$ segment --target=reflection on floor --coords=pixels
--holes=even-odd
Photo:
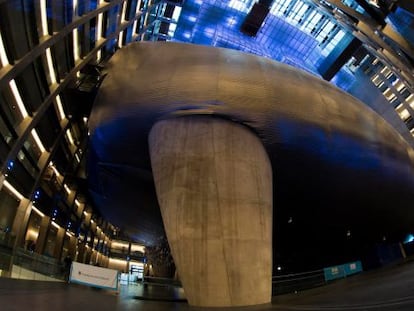
[[[190,307],[186,301],[183,290],[177,287],[139,284],[121,285],[118,292],[102,290],[79,285],[56,282],[35,281],[0,278],[0,310],[5,311],[18,310],[43,311],[54,310],[97,310],[101,311],[108,310],[179,311],[208,310],[233,310],[233,308],[198,308]],[[273,297],[272,304],[234,309],[250,311],[297,310],[414,310],[414,262],[410,261],[400,264],[386,267],[379,270],[366,272],[345,279],[341,279],[325,286],[301,292]]]

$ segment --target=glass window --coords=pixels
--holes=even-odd
[[[246,4],[245,1],[237,0],[230,0],[229,5],[228,4],[229,8],[230,8],[243,12],[247,12]]]
[[[342,4],[343,3],[351,8],[355,9],[358,12],[362,14],[366,11],[354,0],[342,0]]]
[[[69,255],[70,243],[71,237],[66,234],[65,233],[63,244],[61,256],[61,261]]]
[[[37,242],[41,224],[42,220],[42,217],[33,210],[32,211],[29,219],[28,226],[26,232],[25,239],[25,243],[24,248],[30,251],[35,251],[35,249]]]
[[[3,187],[0,193],[0,245],[3,244],[3,245],[12,246],[13,244],[16,233],[12,231],[13,224],[19,204],[20,204],[20,200],[18,199]]]
[[[396,110],[402,120],[404,121],[408,120],[408,119],[410,116],[410,114],[406,108],[401,104],[397,107],[397,109]]]
[[[383,92],[383,94],[389,102],[392,102],[396,97],[397,96],[393,93],[392,89],[388,88]]]
[[[308,33],[312,33],[314,30],[315,26],[319,23],[323,16],[323,15],[318,12],[315,11],[315,12],[309,20],[305,27],[305,29]]]
[[[379,85],[382,81],[382,80],[378,74],[377,74],[370,80],[372,81],[374,85],[378,87]]]
[[[18,126],[23,119],[21,113],[20,113],[15,101],[13,97],[13,95],[10,89],[4,89],[0,94],[0,108],[2,112],[7,119],[8,124],[9,123],[15,128]]]
[[[385,66],[380,72],[382,74],[387,78],[392,74],[391,69],[389,69],[389,68]]]
[[[24,148],[26,152],[31,158],[33,163],[37,163],[42,153],[42,152],[37,144],[34,139],[32,135],[29,135],[28,140],[27,139],[24,143]]]
[[[276,0],[271,8],[270,13],[277,15],[282,15],[284,11],[285,11],[292,1],[292,0],[285,1],[283,0]]]
[[[49,93],[47,83],[43,69],[39,63],[42,60],[38,57],[34,62],[25,68],[15,79],[17,87],[20,92],[21,98],[29,114],[31,114],[38,110],[43,101]]]
[[[327,20],[324,26],[319,33],[316,38],[320,43],[328,34],[333,28],[335,25],[335,24],[328,20]]]
[[[52,257],[54,256],[55,246],[56,245],[58,229],[55,226],[51,225],[50,226],[49,231],[47,235],[45,246],[44,255]]]
[[[330,53],[340,41],[345,35],[346,33],[342,30],[340,30],[332,39],[323,51],[323,54],[326,55]]]
[[[26,155],[27,151],[22,149],[22,150],[19,151],[17,157],[20,161],[20,162],[29,174],[33,177],[37,177],[37,174],[39,170],[36,164],[33,163],[33,160],[29,159],[31,158]]]
[[[310,8],[308,4],[302,3],[302,4],[297,12],[296,16],[295,17],[295,21],[298,23],[302,22],[304,17],[306,13],[309,9]]]
[[[12,133],[9,127],[0,115],[0,133],[2,136],[5,142],[10,146],[15,140],[15,135],[13,134]]]
[[[407,97],[406,101],[410,106],[410,107],[414,109],[414,96],[412,93],[411,95]]]

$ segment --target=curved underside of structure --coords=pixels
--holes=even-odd
[[[383,239],[399,239],[414,225],[414,214],[410,211],[414,192],[413,155],[410,147],[385,121],[359,101],[328,83],[307,73],[271,60],[232,50],[167,42],[143,42],[130,44],[117,52],[109,62],[106,77],[100,89],[90,118],[91,140],[89,159],[89,180],[97,205],[112,221],[149,244],[163,229],[152,177],[148,145],[148,134],[153,125],[160,120],[189,115],[206,115],[223,118],[248,126],[258,135],[267,151],[273,169],[274,235],[274,254],[276,261],[280,253],[296,261],[307,262],[308,266],[332,262],[335,256],[360,254],[364,247]]]

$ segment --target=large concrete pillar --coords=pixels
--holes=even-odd
[[[266,152],[259,138],[246,127],[230,121],[207,116],[188,116],[180,118],[158,121],[151,130],[149,137],[151,161],[157,195],[167,236],[172,252],[189,304],[195,306],[239,306],[269,303],[271,299],[272,243],[272,168]]]

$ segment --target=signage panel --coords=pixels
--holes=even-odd
[[[116,270],[99,267],[91,265],[84,264],[76,262],[73,262],[71,268],[70,276],[68,281],[71,282],[101,288],[117,290],[118,288],[118,271]]]

